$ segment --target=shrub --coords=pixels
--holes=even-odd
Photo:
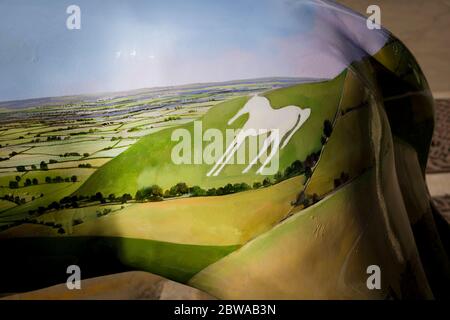
[[[143,188],[137,191],[136,195],[135,196],[136,200],[152,199],[155,200],[162,197],[163,196],[163,192],[162,188],[157,185],[151,185],[153,186]]]
[[[19,186],[17,181],[9,181],[9,188],[14,189],[18,188]]]
[[[100,201],[104,198],[101,192],[97,192],[94,197],[95,200]]]
[[[190,188],[190,193],[192,197],[195,197],[202,196],[206,195],[206,190],[205,190],[198,186],[192,186],[194,187]]]
[[[328,119],[324,121],[323,132],[326,137],[330,137],[333,129],[332,127],[332,123]]]
[[[49,210],[53,209],[58,210],[59,210],[61,206],[60,205],[58,202],[55,201],[51,203],[48,207]]]
[[[173,196],[177,196],[182,195],[189,193],[189,189],[186,183],[182,182],[180,182],[175,185],[176,186],[171,187],[170,192]]]
[[[262,183],[264,187],[270,186],[272,184],[270,179],[271,178],[267,177],[263,180],[263,183]]]
[[[212,189],[208,189],[206,194],[208,195],[206,196],[213,196],[217,195],[217,191],[216,188],[210,188]]]
[[[303,173],[304,171],[304,167],[301,161],[297,160],[295,160],[292,164],[285,169],[284,176],[285,178],[289,178]]]
[[[48,170],[48,166],[43,160],[40,164],[40,170]]]
[[[253,184],[253,189],[257,189],[261,188],[262,184],[260,182],[256,182],[254,183]]]
[[[132,200],[132,196],[130,194],[124,193],[126,194],[123,194],[121,198],[121,202],[122,204],[128,202],[126,201]]]
[[[21,165],[19,166],[17,166],[16,169],[18,172],[25,172],[26,170],[25,171],[25,166]]]
[[[306,167],[305,170],[305,175],[306,179],[309,179],[312,175],[312,169],[310,167]]]
[[[281,172],[279,170],[274,176],[275,182],[277,182],[277,183],[282,181],[284,177],[283,176]]]

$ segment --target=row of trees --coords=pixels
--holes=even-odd
[[[70,177],[62,178],[61,176],[57,176],[52,178],[48,176],[46,177],[45,178],[45,183],[54,183],[69,182],[73,182],[73,183],[78,181],[78,179],[76,175],[74,175]],[[40,181],[36,178],[28,178],[24,180],[23,186],[25,187],[33,185],[38,185]],[[23,179],[19,176],[16,176],[14,181],[9,181],[9,188],[11,189],[15,189],[19,188],[19,182]]]
[[[48,176],[46,177],[45,178],[45,182],[48,183],[57,183],[68,182],[72,182],[74,183],[78,181],[78,177],[75,175],[70,176],[72,177],[68,177],[62,178],[61,176],[57,176],[52,178]]]
[[[320,155],[320,151],[316,152],[308,155],[304,161],[296,160],[282,172],[277,172],[272,179],[270,177],[266,177],[262,182],[255,182],[252,187],[246,183],[238,183],[232,184],[230,183],[222,187],[206,189],[196,186],[189,187],[186,183],[182,182],[176,184],[169,189],[164,191],[161,187],[155,184],[138,190],[135,195],[135,201],[142,201],[146,200],[155,201],[160,201],[166,198],[170,198],[188,195],[192,197],[205,196],[218,196],[236,193],[252,189],[258,189],[263,187],[267,187],[274,184],[293,177],[304,174],[308,180],[312,174],[312,169],[316,164]]]
[[[43,171],[47,171],[48,170],[48,166],[46,162],[45,164],[45,161],[41,161],[39,165],[39,169]],[[24,165],[20,165],[16,167],[16,170],[19,172],[25,172],[27,171],[25,166]],[[33,164],[32,166],[31,164],[31,170],[37,170],[37,166]],[[55,163],[58,161],[54,160],[49,160],[49,163]]]
[[[9,181],[9,188],[14,189],[18,188],[19,186],[19,182],[23,179],[19,176],[15,176],[15,181]],[[37,178],[32,178],[34,179],[27,178],[24,182],[24,186],[27,187],[25,186],[37,185],[39,182]]]
[[[18,196],[10,195],[5,195],[1,197],[0,198],[0,199],[16,203],[18,205],[26,203],[26,199]]]

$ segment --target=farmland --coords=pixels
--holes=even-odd
[[[303,177],[290,176],[284,181],[263,183],[263,178],[230,178],[229,173],[211,184],[203,180],[195,180],[197,173],[193,167],[165,166],[171,161],[163,151],[170,149],[170,128],[189,127],[194,120],[202,118],[206,126],[224,128],[223,120],[238,110],[250,94],[264,94],[276,97],[276,89],[298,85],[303,79],[262,79],[217,84],[148,89],[95,96],[51,98],[20,102],[3,102],[0,114],[0,241],[6,259],[13,264],[1,266],[17,273],[27,256],[42,256],[41,264],[35,268],[36,273],[56,270],[66,263],[64,258],[55,260],[52,256],[61,254],[99,262],[91,270],[108,270],[109,266],[93,258],[97,249],[109,252],[113,260],[126,268],[146,270],[185,282],[202,269],[238,248],[247,241],[268,230],[287,214],[303,181]],[[205,189],[211,186],[218,188],[211,197],[192,197],[182,192],[156,202],[138,199],[135,194],[138,189],[153,184],[160,184],[165,190],[184,179],[191,188],[196,181]],[[335,112],[337,100],[319,99],[320,88],[316,88],[317,108],[328,106],[331,113]],[[344,77],[340,77],[331,85],[336,92],[340,90]],[[264,200],[272,196],[273,202],[268,206]],[[49,278],[43,275],[42,283],[48,284]],[[202,166],[200,172],[206,171],[208,167]],[[304,102],[294,97],[297,104]],[[154,179],[158,170],[160,179]],[[244,208],[238,203],[247,203]],[[239,184],[226,184],[235,181]],[[316,134],[320,136],[321,127]]]
[[[138,156],[131,160],[134,164],[116,171],[117,179],[108,175],[108,163],[138,144],[148,141],[144,146],[151,155],[159,152],[158,147],[153,140],[158,140],[171,128],[188,125],[193,121],[202,117],[215,106],[246,96],[296,84],[305,80],[292,78],[284,79],[273,78],[210,84],[199,84],[176,87],[142,89],[126,92],[109,93],[98,95],[45,98],[33,100],[1,102],[0,119],[0,216],[0,227],[6,229],[25,219],[34,219],[40,210],[40,214],[52,204],[75,193],[90,196],[102,191],[106,196],[114,192],[117,197],[116,205],[122,202],[120,197],[125,193],[134,195],[136,188],[132,180],[127,180],[123,186],[121,176],[128,177],[129,173],[147,156],[137,146]],[[99,169],[106,173],[108,181],[94,177],[88,184],[84,185]],[[59,208],[62,217],[66,210],[78,209],[77,208]],[[109,182],[115,184],[119,189],[107,188]],[[91,185],[96,181],[103,184],[100,188]],[[146,178],[148,174],[144,169],[144,175],[139,178],[151,181]],[[91,206],[88,200],[79,207]]]
[[[306,210],[337,189],[360,177],[372,165],[373,155],[369,152],[360,153],[361,148],[372,148],[367,140],[370,116],[367,97],[359,90],[362,86],[350,71],[346,70],[335,78],[327,81],[304,81],[300,79],[240,81],[224,84],[197,85],[160,89],[149,89],[79,100],[54,98],[49,105],[27,106],[2,114],[0,177],[0,243],[8,246],[4,256],[15,265],[22,263],[23,255],[42,256],[42,263],[49,268],[59,268],[66,260],[54,261],[54,255],[62,253],[83,261],[93,270],[109,270],[105,263],[95,260],[96,252],[107,253],[110,264],[157,273],[175,280],[186,282],[197,274],[193,281],[194,286],[204,287],[201,271],[216,263],[227,263],[230,253],[243,251],[249,243],[266,235],[300,211]],[[279,153],[279,171],[271,176],[258,175],[255,167],[246,174],[241,173],[247,164],[227,165],[220,175],[207,177],[210,164],[178,165],[171,161],[171,152],[175,144],[171,136],[174,129],[181,128],[195,135],[195,121],[200,120],[204,130],[213,129],[224,133],[227,128],[240,129],[249,116],[243,116],[228,127],[227,122],[255,93],[266,97],[275,110],[290,105],[311,108],[311,116]],[[354,148],[344,148],[341,143],[350,137],[355,140]],[[46,248],[53,242],[58,243],[54,248]]]

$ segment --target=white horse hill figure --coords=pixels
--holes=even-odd
[[[281,150],[286,146],[292,137],[300,128],[309,117],[311,112],[310,108],[301,109],[300,107],[292,105],[277,109],[272,108],[268,99],[262,96],[254,95],[228,122],[229,126],[237,119],[243,115],[248,113],[249,117],[247,121],[230,144],[223,155],[219,159],[207,174],[207,176],[217,176],[237,151],[246,138],[250,136],[257,136],[263,134],[268,134],[259,153],[241,173],[247,173],[251,168],[261,157],[271,145],[271,152],[259,169],[257,170],[257,174],[261,174],[262,170],[268,164],[279,149],[282,140]]]

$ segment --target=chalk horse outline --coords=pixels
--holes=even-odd
[[[277,109],[272,108],[268,99],[262,96],[254,95],[228,122],[229,126],[237,119],[243,115],[249,113],[249,118],[223,154],[207,174],[207,176],[217,176],[237,151],[246,138],[250,136],[257,136],[263,134],[268,134],[259,153],[241,173],[246,173],[254,166],[264,153],[271,145],[271,151],[269,155],[256,173],[261,174],[264,169],[279,149],[280,143],[282,142],[280,150],[286,146],[292,137],[300,128],[309,117],[312,109],[307,108],[303,109],[298,106],[291,105]]]

